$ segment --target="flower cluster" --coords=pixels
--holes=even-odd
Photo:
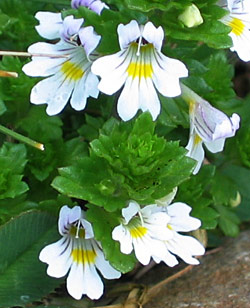
[[[189,206],[183,203],[174,203],[169,206],[176,192],[175,191],[161,200],[157,200],[155,204],[149,205],[142,208],[134,201],[130,201],[128,207],[122,210],[121,224],[115,227],[112,233],[113,240],[119,241],[121,252],[125,254],[130,254],[134,249],[136,258],[144,265],[148,264],[151,258],[157,263],[163,261],[169,266],[174,266],[178,264],[176,257],[177,255],[187,263],[195,265],[200,263],[194,256],[203,255],[205,251],[203,246],[193,237],[179,234],[179,232],[187,232],[198,229],[201,225],[200,220],[189,216],[191,209]],[[65,205],[60,210],[58,225],[59,232],[62,237],[60,240],[43,248],[39,256],[40,260],[48,264],[47,275],[58,278],[64,276],[69,272],[67,280],[67,289],[70,295],[76,299],[81,299],[82,295],[86,294],[90,299],[98,299],[103,293],[103,284],[97,270],[107,279],[116,279],[120,277],[121,273],[112,267],[105,257],[102,250],[101,244],[95,240],[93,230],[91,224],[86,220],[84,211],[78,206],[71,208]]]
[[[84,27],[84,19],[70,15],[63,19],[61,13],[39,12],[35,15],[40,24],[35,27],[40,36],[52,42],[39,42],[30,46],[28,50],[32,55],[32,61],[23,66],[24,73],[33,77],[46,77],[35,85],[31,91],[30,100],[34,105],[47,104],[46,114],[53,116],[61,112],[69,101],[73,109],[80,111],[84,109],[89,97],[97,99],[100,92],[111,96],[120,90],[117,105],[117,113],[124,122],[134,118],[138,111],[149,112],[155,121],[161,112],[160,96],[169,97],[181,96],[188,103],[190,126],[189,140],[183,153],[197,162],[193,171],[194,175],[199,171],[205,156],[203,143],[212,154],[223,150],[225,139],[234,136],[239,127],[240,117],[235,113],[230,117],[210,104],[180,82],[180,79],[188,77],[188,69],[180,60],[167,57],[162,51],[164,36],[163,27],[156,27],[149,21],[141,26],[135,19],[125,25],[120,23],[117,29],[120,51],[103,56],[96,51],[101,39],[92,26]],[[202,244],[192,236],[182,234],[201,228],[201,221],[189,215],[192,209],[188,204],[180,202],[172,203],[177,191],[176,187],[170,194],[158,200],[150,199],[153,203],[142,206],[134,200],[125,200],[127,206],[121,209],[117,208],[119,219],[109,235],[111,241],[120,247],[120,252],[125,255],[133,254],[141,264],[148,265],[151,259],[158,263],[162,261],[170,267],[177,265],[180,258],[187,263],[195,265],[200,263],[196,257],[204,254],[205,250]],[[99,272],[105,279],[118,279],[122,274],[111,265],[102,248],[102,243],[98,242],[93,228],[79,205],[71,208],[65,205],[60,210],[58,225],[59,232],[62,238],[58,241],[43,248],[39,257],[41,261],[48,264],[47,274],[58,278],[67,275],[67,289],[70,295],[76,299],[81,299],[83,294],[92,299],[98,299],[102,296],[104,287]],[[232,50],[236,51],[241,59],[246,61],[250,60],[250,39],[249,35],[250,9],[248,1],[221,1],[217,3],[230,13],[220,20],[232,29],[230,33],[233,43]],[[104,9],[111,9],[100,0],[71,0],[73,10],[83,6],[100,15]],[[203,21],[201,14],[194,23],[187,22],[185,13],[179,19],[189,27],[198,27]],[[200,14],[198,8],[192,6],[186,13]],[[105,17],[92,14],[97,18]],[[192,163],[188,175],[192,172]],[[179,184],[174,183],[172,187]]]
[[[129,254],[134,250],[136,257],[141,264],[147,265],[151,258],[157,263],[162,261],[169,266],[173,267],[178,264],[175,254],[187,263],[195,265],[200,263],[197,259],[192,256],[203,255],[205,251],[203,246],[193,237],[179,234],[178,232],[187,232],[198,229],[201,225],[200,220],[189,216],[191,209],[188,205],[179,202],[168,205],[169,200],[164,200],[160,200],[161,207],[157,203],[146,206],[142,208],[135,201],[131,201],[128,206],[122,210],[123,218],[120,225],[115,228],[112,233],[113,239],[120,242],[121,252]]]
[[[30,76],[53,76],[38,83],[32,90],[30,101],[35,104],[48,104],[47,113],[52,116],[62,111],[69,99],[72,107],[77,110],[85,109],[86,101],[89,96],[97,98],[99,90],[111,96],[125,85],[118,101],[118,113],[122,119],[126,121],[134,117],[138,109],[150,112],[154,120],[160,114],[160,102],[155,87],[163,96],[174,97],[181,94],[179,78],[188,76],[188,72],[184,64],[178,60],[169,58],[160,53],[164,35],[162,27],[156,28],[150,21],[144,26],[139,26],[135,19],[126,25],[118,25],[118,34],[121,51],[116,54],[98,58],[92,65],[92,62],[98,55],[92,55],[100,40],[100,36],[94,33],[93,27],[81,27],[84,19],[74,19],[73,16],[67,16],[63,21],[59,13],[39,12],[36,16],[40,23],[36,28],[39,34],[45,38],[50,39],[60,38],[59,42],[54,45],[47,43],[37,43],[29,47],[28,51],[33,54],[43,54],[45,57],[33,57],[31,62],[23,66],[23,71]],[[76,7],[80,2],[75,1],[72,5]],[[101,82],[98,81],[97,75],[101,76]]]

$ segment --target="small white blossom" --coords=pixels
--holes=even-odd
[[[249,0],[220,0],[218,4],[227,10],[229,14],[223,17],[221,20],[224,24],[228,25],[233,30],[229,34],[232,39],[233,43],[233,48],[232,46],[231,51],[236,51],[239,57],[244,61],[250,61],[250,4]]]
[[[100,91],[106,94],[111,95],[118,91],[124,85],[123,89],[119,98],[117,107],[119,116],[125,121],[132,119],[140,108],[143,111],[149,111],[154,119],[160,114],[160,102],[155,87],[163,96],[172,97],[180,95],[181,91],[179,82],[179,78],[188,76],[188,72],[184,64],[178,60],[167,57],[161,53],[161,49],[164,36],[162,27],[156,28],[151,22],[147,22],[145,26],[141,26],[133,19],[128,25],[119,24],[118,29],[118,34],[121,51],[114,54],[102,57],[98,59],[93,63],[92,68],[93,73],[100,76],[101,80],[98,87]]]
[[[134,250],[137,259],[144,265],[148,264],[151,258],[158,263],[163,260],[170,267],[177,265],[178,261],[174,255],[178,255],[186,262],[192,264],[198,264],[199,262],[193,256],[204,254],[204,248],[197,240],[189,236],[180,235],[177,231],[186,232],[199,228],[201,224],[199,220],[189,216],[191,208],[185,204],[181,203],[175,203],[169,206],[168,203],[168,198],[161,198],[163,207],[160,207],[156,204],[148,205],[141,209],[139,205],[135,201],[131,201],[128,207],[122,210],[123,219],[120,225],[114,228],[112,234],[112,238],[120,242],[120,248],[122,253],[129,254]],[[164,199],[166,200],[164,205]]]
[[[57,44],[52,44],[41,42],[31,45],[28,50],[31,54],[39,54],[65,56],[63,57],[40,57],[36,56],[32,57],[32,61],[23,67],[23,71],[28,75],[34,77],[48,77],[35,85],[32,89],[30,99],[32,104],[48,104],[46,111],[49,115],[55,115],[62,111],[69,100],[72,107],[76,110],[84,110],[88,97],[92,97],[97,98],[99,91],[97,87],[99,80],[91,71],[92,59],[91,61],[92,53],[100,41],[100,36],[96,35],[92,26],[81,28],[84,19],[74,19],[73,16],[67,16],[63,21],[62,26],[57,28],[56,33],[60,32],[60,40]],[[55,36],[55,32],[52,28],[51,33]],[[45,32],[43,25],[43,36]]]
[[[90,299],[97,299],[101,297],[103,293],[103,284],[97,270],[107,279],[115,279],[121,276],[120,272],[114,269],[104,257],[101,246],[94,238],[93,230],[91,224],[84,218],[84,213],[78,205],[71,209],[67,206],[63,206],[60,211],[58,225],[59,232],[62,237],[60,240],[43,248],[39,256],[40,260],[48,264],[47,272],[49,276],[59,278],[64,276],[69,272],[67,280],[67,289],[70,295],[76,299],[81,299],[82,295],[86,294]]]
[[[195,174],[198,172],[204,159],[205,154],[203,148],[203,142],[211,153],[216,153],[222,151],[224,147],[225,139],[234,136],[239,127],[240,119],[239,115],[234,113],[230,118],[223,112],[215,108],[202,98],[186,86],[182,84],[181,86],[182,90],[182,97],[189,105],[190,129],[190,133],[188,145],[185,147],[188,151],[187,155],[197,161],[197,165],[193,172]]]
[[[166,227],[170,217],[164,212],[152,213],[152,206],[150,205],[141,209],[138,203],[131,201],[128,207],[122,210],[123,220],[119,226],[115,227],[112,233],[112,238],[120,242],[121,253],[130,254],[134,249],[136,257],[141,264],[146,265],[150,262],[151,257],[168,262],[166,259],[166,249],[163,240],[169,239],[172,236],[170,230]],[[176,263],[172,264],[176,266]]]
[[[188,151],[187,156],[191,157],[197,161],[197,165],[193,172],[194,174],[198,173],[205,156],[204,150],[202,144],[204,143],[208,150],[213,153],[221,152],[224,147],[225,139],[234,136],[239,127],[240,117],[234,113],[230,119],[226,114],[221,111],[213,107],[206,101],[199,97],[199,100],[190,100],[189,103],[190,125],[190,135],[188,145],[185,147]]]
[[[71,0],[71,4],[72,8],[77,9],[81,6],[87,7],[89,9],[95,12],[99,15],[100,15],[103,9],[109,9],[109,7],[103,2],[99,0]]]

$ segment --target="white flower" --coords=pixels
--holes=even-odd
[[[84,217],[84,213],[78,205],[71,209],[67,206],[63,206],[60,211],[58,226],[59,232],[62,236],[61,240],[47,246],[40,252],[39,259],[49,265],[47,271],[48,275],[54,277],[59,278],[65,276],[69,270],[69,274],[67,280],[67,289],[70,295],[76,299],[81,299],[82,295],[85,294],[92,299],[98,299],[103,293],[103,284],[96,269],[98,269],[106,279],[114,279],[118,278],[122,275],[110,265],[105,259],[100,245],[94,238],[93,230],[91,225]]]
[[[154,119],[160,114],[160,102],[155,88],[164,96],[171,97],[178,96],[181,92],[179,82],[179,78],[188,76],[188,72],[184,64],[177,60],[167,57],[161,53],[162,42],[164,37],[162,26],[157,28],[150,22],[146,22],[145,26],[140,26],[134,19],[128,25],[119,24],[118,29],[119,42],[121,50],[115,54],[102,57],[98,59],[93,63],[92,68],[93,73],[100,76],[101,80],[98,87],[100,91],[106,94],[111,95],[118,91],[124,84],[124,87],[118,100],[118,113],[121,118],[126,121],[134,117],[138,110],[149,111]]]
[[[32,89],[30,99],[32,104],[47,104],[48,106],[46,110],[49,115],[55,115],[62,111],[69,100],[72,107],[76,110],[82,110],[85,108],[87,99],[89,96],[97,98],[99,91],[97,87],[99,80],[90,70],[92,62],[92,53],[100,41],[100,37],[94,33],[93,27],[80,28],[84,19],[74,19],[73,16],[67,16],[63,21],[63,26],[59,29],[61,39],[57,44],[52,44],[41,42],[31,45],[28,50],[31,53],[38,54],[65,56],[59,58],[51,57],[32,57],[32,61],[24,66],[23,70],[27,75],[35,77],[42,76],[47,78],[37,83]]]
[[[191,207],[184,203],[178,202],[169,205],[168,200],[164,206],[161,210],[166,211],[170,218],[167,227],[172,233],[172,238],[164,242],[167,250],[172,254],[176,255],[184,261],[189,264],[196,265],[200,262],[192,256],[197,256],[205,254],[205,249],[198,240],[190,236],[184,235],[179,234],[178,232],[189,232],[198,229],[201,225],[200,220],[189,215],[192,209]],[[160,211],[157,208],[156,211]],[[177,261],[175,257],[173,256],[175,259]]]
[[[89,9],[95,12],[99,15],[100,15],[103,9],[109,9],[109,8],[106,4],[99,0],[71,0],[71,4],[72,8],[78,9],[81,6],[87,7]]]
[[[196,160],[197,162],[196,168],[194,169],[193,174],[198,173],[205,156],[202,144],[204,143],[209,151],[213,153],[221,152],[224,147],[225,139],[234,136],[239,127],[240,117],[235,113],[229,118],[226,114],[210,105],[210,104],[184,85],[182,85],[183,96],[185,100],[187,100],[189,104],[190,126],[190,135],[188,144],[186,148],[188,151],[187,156]]]
[[[122,214],[124,219],[120,225],[114,228],[112,234],[112,238],[120,242],[120,248],[122,253],[129,254],[134,249],[136,257],[141,263],[145,265],[149,263],[151,256],[157,264],[161,261],[165,262],[168,266],[174,266],[178,264],[175,254],[182,258],[186,262],[190,264],[198,264],[199,262],[193,256],[204,254],[204,247],[195,239],[189,236],[180,235],[177,231],[186,232],[199,228],[201,224],[199,220],[189,216],[191,208],[183,203],[174,203],[168,207],[169,198],[163,198],[166,202],[162,201],[163,207],[160,207],[156,204],[148,205],[141,209],[139,205],[134,201],[130,202],[128,207],[122,210]]]
[[[112,238],[120,242],[120,248],[122,253],[126,254],[130,254],[134,249],[136,257],[141,264],[146,265],[150,262],[151,257],[168,262],[165,247],[163,240],[169,239],[172,235],[170,230],[166,227],[170,217],[164,212],[152,213],[152,206],[150,205],[140,209],[140,206],[135,201],[131,201],[128,207],[122,210],[123,220],[119,226],[115,227],[112,233]],[[172,266],[176,265],[178,263],[174,262]]]
[[[228,10],[229,10],[229,14],[225,16],[221,19],[222,22],[232,28],[232,30],[229,34],[232,39],[233,43],[232,51],[236,51],[239,57],[244,61],[250,61],[250,4],[249,0],[222,0],[218,2],[220,6]]]

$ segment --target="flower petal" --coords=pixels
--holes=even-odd
[[[63,26],[60,33],[63,40],[71,42],[71,38],[78,33],[84,20],[83,18],[77,19],[75,19],[73,15],[69,15],[71,16],[66,16],[63,21]]]
[[[193,172],[193,174],[197,174],[201,166],[205,156],[205,153],[202,145],[202,141],[200,137],[196,134],[192,134],[189,139],[188,146],[187,144],[186,148],[188,151],[189,152],[185,155],[197,161],[197,164]]]
[[[141,32],[138,24],[137,21],[133,20],[128,24],[126,24],[128,25],[120,24],[117,29],[119,41],[120,46],[121,50],[126,49],[129,45],[131,43],[135,41],[141,36]]]
[[[32,61],[24,65],[22,69],[25,74],[29,76],[36,77],[42,76],[45,77],[49,76],[55,73],[59,70],[60,65],[64,62],[65,62],[65,58],[56,58],[40,57],[34,56],[33,58],[32,56]],[[56,45],[45,43],[40,42],[34,44],[29,47],[28,52],[34,54],[39,54],[58,55],[62,55],[61,46],[61,45],[56,44]]]
[[[167,248],[165,248],[165,250],[164,254],[163,254],[159,257],[154,255],[152,256],[154,260],[156,263],[160,263],[162,261],[167,265],[171,267],[172,267],[176,266],[179,262],[177,261],[176,257],[169,252]]]
[[[49,245],[42,249],[41,253],[40,251],[39,259],[43,262],[47,263],[49,265],[47,271],[47,272],[49,276],[58,278],[62,277],[66,275],[72,263],[72,260],[70,256],[71,254],[72,244],[71,242],[68,238],[64,237],[55,243]]]
[[[152,246],[153,242],[150,238],[144,236],[143,238],[137,238],[133,239],[133,244],[136,257],[141,264],[145,265],[149,264],[151,258],[151,254],[150,251],[153,245]]]
[[[100,76],[102,78],[98,86],[99,90],[106,94],[111,95],[120,89],[124,83],[127,77],[126,71],[128,66],[125,52],[118,52],[117,54],[102,57],[96,60],[92,65],[91,69],[94,74]]]
[[[43,12],[41,11],[36,13],[35,18],[40,21],[40,25],[36,26],[35,27],[39,35],[47,39],[52,40],[60,37],[60,33],[63,26],[63,22],[61,17],[61,13]]]
[[[151,59],[153,68],[153,81],[158,91],[163,95],[167,97],[174,97],[180,95],[181,91],[179,78],[188,76],[188,71],[185,65],[181,61],[164,56],[162,53],[155,51],[154,55],[151,55]]]
[[[140,208],[140,207],[138,203],[134,201],[130,201],[128,207],[122,209],[122,216],[124,217],[126,224],[139,212]]]
[[[164,37],[164,33],[162,28],[161,26],[157,28],[151,23],[153,22],[147,22],[144,27],[142,33],[143,39],[144,37],[146,41],[153,44],[156,49],[160,51]]]
[[[127,121],[134,117],[136,114],[139,108],[139,88],[138,90],[139,83],[139,79],[138,77],[134,79],[132,77],[128,77],[126,81],[124,87],[120,96],[118,100],[117,110],[119,115],[123,121]]]
[[[103,293],[103,284],[93,264],[89,265],[90,264],[79,264],[74,262],[71,268],[69,275],[67,279],[67,290],[71,296],[78,300],[81,299],[82,295],[85,294],[92,299],[99,299]]]
[[[83,47],[84,47],[87,57],[89,57],[90,53],[92,53],[99,43],[101,38],[101,36],[96,34],[94,31],[94,29],[92,26],[88,26],[88,27],[81,28],[79,31],[79,38]]]
[[[106,279],[116,279],[121,277],[121,273],[113,268],[107,260],[105,260],[103,252],[98,248],[96,244],[93,244],[95,250],[97,254],[96,260],[95,264],[97,268],[102,274]]]
[[[167,211],[168,215],[170,215],[171,219],[169,225],[176,231],[188,232],[194,230],[198,229],[201,225],[201,221],[199,219],[189,216],[190,211],[191,212],[192,208],[186,204],[181,202],[177,202],[170,205],[167,207]]]
[[[205,251],[204,247],[201,245],[199,241],[192,237],[178,234],[177,233],[173,240],[171,240],[166,243],[167,248],[173,253],[177,255],[187,263],[189,264],[193,264],[194,265],[199,264],[199,261],[195,258],[192,257],[198,255],[202,255],[206,252]]]
[[[149,78],[142,78],[139,82],[139,108],[143,111],[148,111],[151,113],[153,120],[155,120],[159,114],[160,112],[161,107],[159,99],[151,79]]]
[[[33,88],[31,92],[31,103],[39,105],[44,103],[48,104],[46,111],[48,115],[55,115],[61,112],[67,103],[71,95],[73,88],[74,84],[67,81],[63,81],[61,74],[58,74],[43,80],[37,83]]]
[[[122,225],[118,225],[120,226],[115,227],[112,232],[112,238],[115,240],[120,242],[120,248],[121,252],[125,254],[129,254],[132,252],[133,248],[132,243],[132,239],[130,233],[127,229],[127,228]]]
[[[213,153],[221,152],[223,150],[225,141],[225,138],[220,138],[222,139],[218,139],[210,142],[204,142],[204,143],[209,151]]]

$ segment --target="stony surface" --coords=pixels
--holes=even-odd
[[[165,285],[159,294],[147,304],[143,308],[195,308],[199,307],[204,308],[250,308],[250,231],[245,231],[238,237],[234,239],[228,239],[223,246],[221,250],[213,254],[205,256],[201,259],[201,265],[193,267],[192,270],[185,274],[181,277]],[[169,276],[169,269],[161,266],[153,269],[143,278],[144,282],[150,281],[150,276],[155,280],[163,279]]]

